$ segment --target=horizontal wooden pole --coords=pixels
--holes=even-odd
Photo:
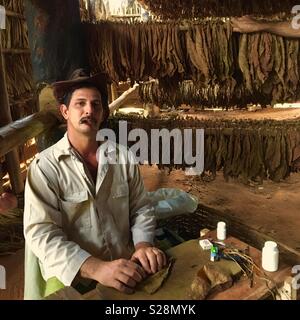
[[[117,109],[123,104],[125,103],[128,98],[130,98],[133,93],[138,89],[139,85],[140,84],[134,84],[134,86],[129,88],[127,91],[123,92],[123,94],[115,100],[109,105],[110,112],[112,113]]]
[[[58,111],[56,108],[52,110],[42,111],[26,117],[11,123],[5,126],[0,129],[0,156],[3,156],[18,146],[25,143],[30,139],[37,136],[43,132],[50,129],[55,126],[60,124],[58,116]]]
[[[3,51],[2,52],[5,54],[29,54],[31,53],[30,49],[19,49],[9,48],[5,48],[1,50]]]
[[[5,10],[5,14],[9,17],[19,18],[20,19],[25,20],[25,18],[22,14],[14,12],[9,10]]]
[[[0,157],[3,156],[18,146],[25,143],[30,139],[37,136],[42,133],[60,124],[60,116],[58,108],[52,108],[52,109],[39,112],[18,120],[0,128]],[[133,92],[140,86],[136,83],[133,87],[126,91],[117,99],[109,105],[110,111],[111,113],[128,99]]]

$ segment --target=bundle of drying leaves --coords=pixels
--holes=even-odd
[[[148,159],[151,164],[151,130],[159,128],[168,129],[170,133],[173,129],[181,130],[182,137],[184,136],[183,129],[192,129],[193,151],[193,155],[196,155],[196,129],[204,129],[204,172],[209,173],[215,176],[217,171],[222,170],[225,178],[241,178],[245,183],[250,180],[262,182],[262,180],[268,178],[277,182],[289,176],[292,171],[297,170],[296,164],[300,157],[300,136],[299,121],[285,121],[263,120],[259,121],[249,120],[203,120],[191,118],[147,119],[149,118],[121,116],[109,119],[109,127],[113,129],[116,133],[117,138],[119,135],[119,120],[127,120],[127,126],[128,132],[133,129],[141,128],[146,131],[148,138]],[[179,146],[174,146],[174,142],[171,138],[170,147],[170,164],[163,163],[161,157],[158,166],[161,169],[184,169],[190,167],[192,164],[185,164],[184,153],[182,153],[182,164],[174,163],[174,149]],[[160,156],[167,146],[161,142],[159,148]],[[132,144],[136,144],[135,140]]]
[[[154,103],[160,106],[166,104],[170,106],[178,106],[182,104],[199,105],[210,107],[218,106],[226,108],[236,105],[245,107],[247,103],[259,103],[263,105],[285,101],[295,101],[299,96],[299,71],[298,62],[300,58],[298,39],[291,39],[265,33],[243,34],[233,33],[229,19],[208,18],[202,20],[185,22],[182,26],[175,22],[125,23],[102,22],[97,24],[86,24],[86,33],[89,45],[88,52],[90,63],[95,72],[99,71],[106,72],[113,81],[133,81],[141,82],[140,95],[143,101]],[[156,83],[148,83],[148,79],[159,79]]]

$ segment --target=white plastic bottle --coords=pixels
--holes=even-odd
[[[217,239],[220,240],[225,240],[226,238],[226,223],[222,221],[220,221],[219,223],[218,221],[217,228]]]
[[[266,241],[262,250],[262,265],[263,269],[269,272],[274,272],[278,270],[279,258],[279,252],[278,247],[276,242],[272,241]]]

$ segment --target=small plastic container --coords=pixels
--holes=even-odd
[[[262,266],[264,270],[270,272],[274,272],[278,270],[279,260],[279,252],[278,247],[276,242],[272,241],[266,241],[262,250]]]
[[[220,240],[225,240],[226,238],[226,223],[222,221],[220,221],[219,223],[218,221],[217,228],[217,239]]]
[[[210,250],[210,261],[214,262],[218,260],[218,247],[213,245],[212,246]]]

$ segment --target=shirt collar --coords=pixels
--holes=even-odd
[[[54,155],[56,156],[57,160],[60,160],[60,157],[63,156],[67,155],[71,155],[72,146],[71,145],[68,139],[67,132],[66,132],[63,137],[63,138],[59,140],[56,144],[54,151]]]
[[[63,138],[59,140],[56,144],[56,147],[54,152],[57,159],[59,161],[62,156],[70,156],[72,153],[73,148],[70,143],[66,132],[63,137]],[[102,149],[109,154],[112,154],[116,152],[117,148],[117,144],[112,141],[108,140],[106,141],[101,143],[100,145],[100,149]]]

